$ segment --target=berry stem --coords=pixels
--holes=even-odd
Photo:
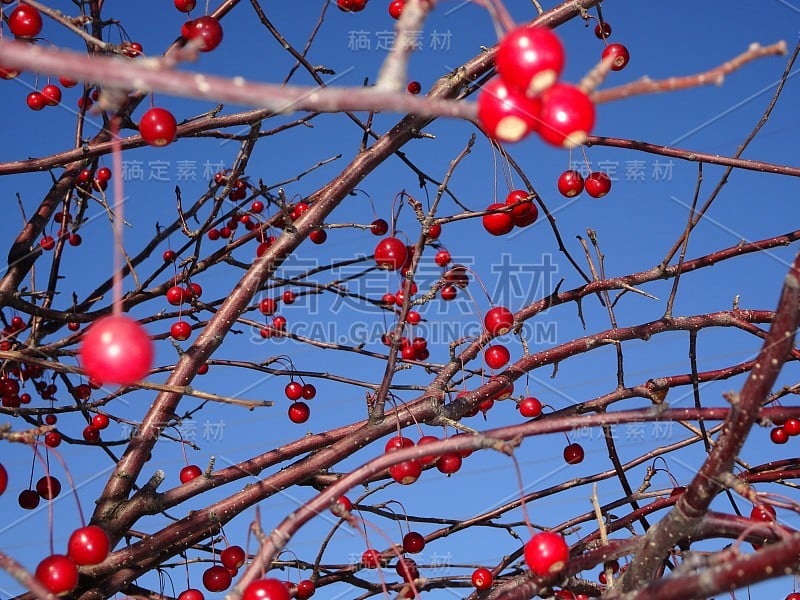
[[[122,175],[123,169],[121,153],[121,145],[119,135],[119,118],[114,118],[111,122],[112,154],[112,161],[114,172],[114,188],[113,192],[114,204],[112,212],[113,218],[114,249],[113,253],[112,312],[113,316],[119,316],[122,311],[122,259],[121,255],[123,247],[123,190]]]

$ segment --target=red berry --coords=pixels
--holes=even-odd
[[[55,246],[55,241],[53,237],[47,235],[42,237],[40,241],[40,245],[43,249],[48,251],[53,249]]]
[[[189,588],[181,592],[178,596],[178,600],[205,600],[203,594],[200,590],[193,588]]]
[[[771,430],[770,435],[772,442],[776,444],[784,444],[788,441],[789,435],[783,427],[776,427]]]
[[[800,435],[800,419],[796,418],[788,418],[783,425],[784,429],[789,436],[795,436]]]
[[[199,298],[202,294],[203,291],[201,286],[195,282],[191,282],[185,291],[187,298]]]
[[[404,0],[392,0],[388,6],[388,11],[390,16],[395,19],[399,19],[402,13],[404,6]]]
[[[84,336],[80,349],[81,362],[87,374],[101,381],[123,385],[130,385],[144,378],[150,370],[153,359],[153,351],[152,342],[148,334],[138,322],[124,315],[105,316],[92,323]]]
[[[309,235],[309,239],[314,243],[319,245],[324,243],[327,239],[327,232],[323,229],[314,229]]]
[[[541,414],[542,406],[540,401],[533,397],[527,397],[520,401],[517,408],[522,416],[529,418],[536,418]]]
[[[604,172],[591,172],[585,181],[585,187],[587,194],[594,198],[600,198],[606,195],[611,190],[611,181],[608,175]]]
[[[21,508],[28,510],[32,510],[38,506],[40,500],[40,496],[34,489],[28,489],[21,492],[18,497],[18,502]]]
[[[177,132],[177,123],[172,113],[165,109],[157,107],[154,107],[145,112],[142,116],[139,123],[139,128],[140,134],[146,143],[152,146],[164,146],[169,144],[175,139]]]
[[[0,463],[0,496],[6,491],[8,483],[8,473],[5,467]],[[54,432],[48,432],[51,433],[56,433]]]
[[[457,294],[457,290],[455,286],[451,285],[446,285],[441,288],[440,293],[442,300],[449,301],[454,300]]]
[[[10,80],[13,79],[19,75],[20,71],[9,67],[5,67],[0,64],[0,79]]]
[[[565,447],[563,454],[565,461],[569,464],[577,464],[581,463],[584,459],[585,454],[582,446],[576,443],[572,443]]]
[[[187,300],[186,294],[184,288],[176,285],[169,288],[166,293],[166,297],[169,304],[175,306],[179,305]]]
[[[573,148],[583,143],[591,132],[595,121],[595,111],[593,103],[584,92],[573,86],[558,82],[542,94],[540,115],[541,121],[538,131],[544,141],[558,147]]]
[[[107,428],[110,422],[109,417],[104,414],[95,414],[92,419],[92,426],[99,430],[103,430],[103,429]]]
[[[493,585],[493,576],[491,571],[485,567],[481,567],[472,572],[471,580],[474,587],[479,590],[487,590]]]
[[[56,85],[52,84],[48,84],[42,88],[41,94],[44,98],[47,104],[51,106],[55,106],[59,104],[62,98],[62,93],[60,88]],[[61,220],[56,219],[57,222]]]
[[[68,557],[78,565],[92,565],[100,563],[108,556],[110,549],[110,540],[106,532],[103,528],[96,525],[89,525],[75,530],[71,535],[68,542]]]
[[[60,76],[59,78],[59,82],[63,87],[67,88],[71,88],[77,85],[78,82],[69,78],[64,76]]]
[[[407,86],[407,91],[411,94],[416,95],[421,92],[421,86],[420,82],[416,81],[410,81]]]
[[[309,383],[305,383],[302,388],[302,397],[307,400],[313,399],[316,395],[316,389],[314,385]]]
[[[42,499],[51,500],[59,495],[61,488],[60,481],[54,476],[43,476],[38,481],[36,485],[36,490],[38,494]]]
[[[411,310],[407,313],[407,317],[406,319],[409,324],[414,325],[420,323],[421,319],[421,315],[416,311]]]
[[[558,178],[557,186],[560,193],[567,198],[571,198],[580,194],[584,188],[584,179],[580,172],[573,170],[566,170]]]
[[[484,358],[488,366],[493,369],[499,369],[506,365],[510,359],[510,354],[507,348],[502,345],[494,345],[488,347],[484,352]]]
[[[617,43],[610,44],[602,51],[602,60],[611,59],[611,68],[612,71],[620,71],[629,63],[630,57],[628,49],[624,45]]]
[[[773,506],[766,504],[760,504],[752,508],[750,518],[753,520],[765,522],[774,522],[776,519],[776,512]]]
[[[226,590],[231,584],[232,578],[229,572],[224,566],[218,565],[214,565],[205,570],[202,577],[204,585],[208,591],[215,592],[220,592]]]
[[[173,338],[178,341],[184,341],[188,339],[191,335],[192,330],[191,325],[187,322],[181,320],[173,323],[170,329],[170,333]]]
[[[399,270],[404,264],[408,256],[408,250],[406,245],[399,239],[395,237],[387,237],[380,241],[376,246],[374,253],[375,261],[379,268],[389,270]]]
[[[277,308],[277,303],[274,299],[270,298],[263,298],[259,303],[259,310],[262,314],[267,315],[273,315]]]
[[[182,468],[179,474],[180,481],[183,483],[187,483],[192,480],[202,475],[202,471],[199,466],[195,465],[189,465]]]
[[[353,510],[353,505],[349,498],[343,495],[338,498],[334,504],[335,508],[334,514],[338,514],[338,512],[348,513]],[[332,507],[332,511],[334,510]]]
[[[97,170],[95,177],[97,180],[106,182],[110,180],[112,176],[111,170],[107,167],[102,167]]]
[[[41,92],[35,91],[29,93],[26,99],[26,103],[31,110],[38,111],[43,109],[47,104],[47,100]]]
[[[38,10],[31,6],[21,3],[9,14],[7,24],[12,34],[19,38],[32,38],[38,35],[41,31],[43,25],[41,16]]]
[[[486,231],[495,236],[501,236],[506,234],[513,230],[514,223],[510,213],[506,212],[495,212],[483,215],[482,220],[483,226]],[[493,203],[487,207],[486,211],[494,211],[505,208],[505,204]]]
[[[314,595],[315,591],[315,585],[313,581],[306,579],[298,582],[296,589],[295,595],[298,600],[306,600]]]
[[[422,552],[425,546],[425,541],[424,536],[417,532],[409,531],[403,538],[403,550],[408,553],[415,554]]]
[[[225,548],[220,554],[220,561],[227,569],[237,569],[243,565],[245,561],[246,555],[244,549],[240,546],[235,545]]]
[[[369,548],[362,553],[361,561],[362,565],[366,568],[371,569],[376,569],[380,567],[382,562],[381,555],[379,551],[373,548]]]
[[[425,435],[417,441],[417,446],[423,445],[439,441],[439,438],[435,436]],[[436,455],[427,455],[420,458],[420,463],[424,466],[432,464],[436,462],[440,457]]]
[[[403,485],[409,485],[415,482],[421,474],[422,470],[422,465],[417,459],[411,459],[394,465],[389,468],[389,474],[394,480]]]
[[[67,556],[58,554],[54,554],[42,560],[38,565],[35,572],[35,577],[40,583],[54,595],[59,596],[68,594],[74,590],[78,582],[78,569],[74,562]]]
[[[386,443],[384,448],[384,452],[387,453],[406,448],[414,447],[414,442],[409,438],[405,437],[401,435],[397,435],[390,438]]]
[[[370,230],[373,235],[380,236],[385,235],[388,231],[388,223],[383,219],[377,219],[372,222],[370,226]]]
[[[253,581],[247,586],[242,594],[242,600],[290,600],[291,596],[285,584],[281,580],[267,578]]]
[[[181,12],[188,13],[194,9],[196,5],[196,0],[174,0],[174,4],[177,10]]]
[[[221,43],[223,35],[223,30],[218,20],[211,16],[205,15],[186,23],[182,29],[182,35],[188,40],[198,39],[200,43],[199,48],[200,52],[208,52],[213,50]]]
[[[395,567],[395,570],[400,577],[407,581],[413,581],[419,577],[419,572],[415,561],[411,558],[403,557],[398,560]]]
[[[59,446],[62,440],[62,437],[60,433],[56,431],[50,431],[45,434],[45,444],[51,448],[55,448]]]
[[[526,226],[534,222],[538,216],[538,210],[536,206],[529,197],[529,193],[525,190],[512,190],[507,196],[505,202],[505,206],[514,206],[510,213],[514,225],[521,227]]]
[[[504,307],[500,306],[491,309],[487,312],[484,318],[484,324],[487,331],[494,336],[502,335],[510,331],[513,324],[514,318],[513,313]]]
[[[434,258],[435,263],[440,267],[444,267],[449,264],[452,258],[450,252],[445,249],[440,249],[436,254]]]
[[[495,78],[488,82],[483,88],[478,98],[478,120],[482,129],[490,138],[503,142],[517,142],[532,132],[537,131],[540,125],[541,100],[537,97],[529,98],[514,90],[507,87],[506,83],[500,78]]]
[[[546,531],[534,535],[524,548],[525,560],[528,566],[535,575],[542,577],[556,574],[565,568],[569,557],[569,548],[562,536],[553,532]]]
[[[442,473],[450,475],[458,471],[462,465],[462,455],[457,452],[452,453],[444,453],[436,462],[436,467]]]
[[[100,439],[100,433],[97,429],[90,425],[87,425],[84,429],[82,433],[84,440],[90,443],[97,443]]]
[[[608,38],[611,34],[611,30],[612,32],[611,26],[606,22],[601,23],[603,24],[598,23],[595,27],[594,31],[595,35],[599,39],[603,39]]]
[[[298,382],[292,381],[285,386],[285,394],[288,399],[293,400],[298,400],[302,397],[303,393],[303,386]]]
[[[296,401],[291,404],[288,410],[288,415],[291,421],[298,424],[306,422],[310,415],[310,409],[306,403],[301,401]]]
[[[532,97],[551,87],[558,79],[564,67],[565,55],[563,47],[557,35],[549,28],[522,26],[508,33],[500,42],[495,58],[496,67],[500,76],[507,85],[522,94]]]

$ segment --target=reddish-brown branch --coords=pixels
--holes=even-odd
[[[596,91],[592,96],[593,100],[598,103],[610,102],[639,95],[659,93],[680,90],[707,85],[722,85],[725,77],[749,62],[769,56],[785,55],[787,51],[786,41],[780,41],[765,47],[753,42],[747,51],[720,65],[707,71],[687,76],[675,77],[659,80],[652,80],[648,77],[623,85],[603,90]]]
[[[717,154],[705,153],[659,145],[621,138],[590,136],[586,142],[586,146],[603,146],[621,148],[676,158],[682,160],[693,162],[722,165],[735,168],[796,177],[800,177],[800,167],[770,163],[760,161],[721,156]]]
[[[766,397],[794,346],[794,340],[800,317],[800,254],[798,254],[787,275],[775,315],[767,337],[751,371],[739,394],[729,398],[732,408],[722,431],[708,457],[673,510],[647,533],[647,542],[643,550],[637,554],[623,579],[623,588],[627,593],[642,588],[653,579],[658,568],[673,546],[692,532],[721,488],[719,477],[725,473],[729,473]]]

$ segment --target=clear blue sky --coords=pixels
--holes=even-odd
[[[597,201],[584,194],[568,202],[555,191],[556,178],[570,163],[569,153],[548,147],[534,137],[509,148],[555,216],[568,251],[585,267],[579,236],[595,229],[611,276],[656,266],[684,228],[697,177],[697,165],[645,154],[594,147],[586,152],[592,168],[607,170],[614,180],[611,194]],[[731,59],[753,43],[796,42],[800,9],[796,2],[607,2],[602,10],[613,27],[612,41],[624,43],[632,53],[629,66],[608,78],[607,87],[647,76],[655,79],[699,72]],[[722,85],[600,105],[595,133],[731,156],[759,119],[786,64],[783,56],[751,63],[728,77]],[[188,460],[204,466],[212,455],[220,468],[299,437],[363,418],[365,388],[317,379],[310,422],[296,426],[286,420],[285,377],[266,378],[228,369],[215,369],[194,383],[205,391],[276,401],[276,407],[255,412],[210,405],[187,421],[184,433],[201,447]],[[552,230],[544,220],[504,238],[491,238],[475,220],[446,225],[440,239],[458,261],[470,265],[484,282],[494,302],[516,310],[547,293],[563,278],[563,290],[579,286],[582,280],[558,249]],[[146,148],[125,152],[126,243],[138,250],[152,237],[154,225],[174,219],[176,184],[190,200],[206,191],[208,176],[235,160],[237,143],[186,139],[164,149]],[[796,229],[797,180],[737,170],[689,245],[687,257]],[[261,141],[246,174],[271,186],[330,158],[341,157],[284,187],[288,198],[303,198],[339,173],[359,148],[362,132],[345,117],[323,116],[291,132]],[[471,457],[453,478],[427,471],[413,487],[394,486],[371,497],[377,501],[400,500],[410,514],[462,518],[512,499],[520,492],[509,460],[486,452]],[[333,68],[330,85],[355,86],[375,81],[394,24],[383,1],[371,0],[363,13],[343,14],[332,5],[308,57],[311,64]],[[742,308],[772,309],[795,247],[717,266],[683,279],[674,312],[679,316],[728,309],[738,294]],[[424,88],[498,39],[486,11],[470,2],[441,1],[421,33],[409,72]],[[55,153],[73,145],[76,89],[64,91],[64,106],[35,113],[25,107],[25,95],[38,84],[28,72],[16,80],[0,82],[0,111],[6,116],[0,135],[0,162]],[[280,83],[293,62],[258,22],[248,2],[242,2],[225,19],[222,45],[185,69]],[[1,500],[0,548],[32,570],[47,552],[48,511],[21,512],[16,499],[32,461],[29,448],[4,444],[1,457],[13,478]],[[281,310],[294,332],[333,341],[364,340],[368,349],[379,351],[384,316],[348,301],[307,297]],[[215,357],[253,361],[290,353],[297,369],[330,372],[372,383],[380,380],[383,362],[347,353],[321,352],[289,342],[265,342],[243,325]],[[615,355],[611,347],[561,364],[554,379],[550,368],[531,373],[527,392],[556,408],[596,397],[616,387]],[[518,456],[528,491],[611,468],[602,439],[595,430],[572,436],[584,445],[588,460],[572,468],[563,464],[563,435],[527,440]],[[403,190],[424,202],[436,189],[420,190],[416,175],[395,157],[371,174],[326,222],[367,223],[378,216],[389,220],[394,197]],[[65,255],[62,272],[67,278],[54,305],[66,310],[74,290],[80,298],[111,273],[110,230],[102,210],[92,205],[82,247]],[[510,185],[501,159],[481,137],[450,183],[459,200],[474,211],[504,199]],[[519,545],[500,529],[482,529],[441,541],[425,550],[418,562],[455,570],[460,565],[492,565]],[[183,17],[167,2],[142,9],[138,3],[107,2],[104,15],[118,20],[148,54],[158,54],[178,36]],[[800,94],[795,70],[770,120],[744,157],[796,165]],[[626,383],[639,384],[651,377],[689,372],[687,334],[679,333],[625,346]],[[452,336],[474,334],[477,315],[490,307],[485,295],[472,285],[475,302],[432,303],[422,310],[433,363],[446,362]],[[584,302],[585,332],[572,304],[549,310],[529,325],[531,352],[609,327],[606,311],[591,297]],[[470,123],[437,121],[425,130],[436,138],[415,140],[402,150],[431,176],[439,180],[475,129]],[[377,239],[362,230],[333,229],[325,246],[306,245],[281,271],[288,277],[312,266],[372,252]],[[7,248],[21,224],[17,193],[28,216],[49,187],[49,173],[0,178],[0,193],[8,208],[0,225],[0,246]],[[110,458],[89,448],[60,446],[86,514],[112,466]],[[699,335],[700,370],[750,359],[760,344],[743,334],[724,331]],[[603,45],[579,19],[557,30],[567,49],[566,81],[577,81],[596,63]],[[263,2],[272,22],[299,49],[316,23],[322,2]],[[532,522],[546,527],[591,510],[588,485],[529,506]],[[628,293],[616,307],[621,326],[660,318],[671,283],[658,282],[644,287],[657,301]],[[649,448],[686,437],[678,424],[666,429],[618,427],[617,438],[623,463]],[[744,452],[745,460],[753,465],[796,454],[796,440],[780,447],[769,444],[767,429],[756,429]],[[176,443],[159,442],[143,478],[160,468],[167,472],[163,490],[176,485],[184,459]],[[305,488],[277,495],[262,504],[261,517],[267,531],[313,493]],[[53,505],[55,549],[61,552],[78,520],[73,497],[65,491]],[[223,265],[197,278],[209,300],[224,297],[242,273],[237,267]],[[325,515],[301,531],[288,548],[310,561],[333,520]],[[342,528],[326,551],[325,562],[346,563],[365,549],[361,537]],[[213,104],[157,95],[154,102],[173,111],[179,122],[211,109]],[[674,477],[686,484],[704,453],[699,444],[668,460]],[[513,404],[505,402],[467,424],[481,429],[520,421]],[[111,413],[140,420],[153,396],[141,391],[114,402]],[[350,288],[375,298],[398,287],[396,275],[375,274]],[[224,528],[231,542],[246,545],[251,509]],[[43,35],[55,44],[78,48],[78,41],[47,19]],[[740,379],[703,388],[704,403],[719,405],[722,392],[740,387]],[[753,588],[754,595],[784,597],[793,585],[788,579]],[[170,512],[175,518],[241,486],[241,482]],[[535,16],[531,2],[510,0],[507,8],[520,22]],[[425,385],[429,378],[418,366],[397,376],[397,384]],[[397,225],[413,241],[419,230],[407,206]],[[700,199],[704,201],[723,169],[707,165]],[[437,275],[430,249],[421,268],[421,289]],[[65,432],[79,437],[84,424],[78,414],[58,422]],[[175,361],[175,351],[168,341],[157,342],[159,366]],[[620,497],[619,485],[612,481],[599,485],[602,503]],[[17,583],[0,572],[0,598],[20,593]],[[36,263],[35,286],[44,286],[50,269],[48,256]],[[381,441],[343,464],[352,468],[380,451]],[[353,599],[355,592],[333,586],[316,597]],[[693,404],[688,390],[677,390],[668,399],[675,407]],[[387,131],[399,115],[377,114],[374,130]],[[157,530],[166,520],[161,516],[136,523],[139,531]],[[135,316],[170,308],[159,298],[145,305]],[[119,440],[128,432],[115,423],[103,438]],[[186,585],[182,568],[172,572],[176,593]],[[518,339],[505,338],[514,359],[523,354]],[[455,214],[459,207],[445,197],[439,215]],[[353,273],[344,269],[315,278],[321,283]],[[653,480],[653,490],[672,486],[663,472]],[[382,520],[376,524],[397,540],[397,526]],[[780,510],[781,521],[799,527],[797,515]],[[192,567],[191,584],[200,588],[202,567]],[[572,541],[593,530],[591,521],[569,536]],[[630,471],[634,488],[641,480],[645,465]],[[156,576],[146,575],[139,583],[158,590]],[[422,597],[453,598],[453,593],[433,590]],[[300,69],[292,82],[307,85],[311,79]],[[161,321],[149,330],[164,334],[170,323]],[[199,401],[187,398],[180,411],[195,409]],[[265,122],[265,130],[292,118],[282,117]],[[67,488],[62,465],[50,461]],[[250,261],[252,246],[234,256]],[[429,534],[436,526],[421,523],[416,529]],[[794,383],[797,378],[787,371],[780,383]],[[174,235],[169,244],[177,248],[186,240]],[[403,401],[416,397],[414,392],[398,392]],[[42,464],[34,465],[34,481],[42,475]],[[17,430],[24,424],[1,416]],[[370,531],[374,546],[387,547]],[[517,511],[502,521],[521,520]],[[299,579],[291,569],[281,578]]]

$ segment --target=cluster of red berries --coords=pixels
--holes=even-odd
[[[471,450],[446,452],[441,455],[427,455],[417,459],[410,459],[391,466],[388,471],[389,476],[397,482],[403,485],[409,485],[415,482],[420,476],[424,467],[434,465],[442,473],[450,475],[456,472],[461,468],[463,459],[472,454]],[[388,440],[384,449],[386,453],[416,446],[415,445],[412,439],[397,434]],[[416,445],[419,446],[439,441],[438,437],[424,434],[418,441]]]
[[[611,59],[611,64],[610,69],[613,71],[619,71],[625,68],[630,60],[630,54],[627,48],[623,44],[617,43],[608,44],[606,40],[611,34],[611,28],[610,24],[606,22],[596,24],[594,31],[596,37],[604,41],[605,45],[601,55],[602,60]]]
[[[344,12],[359,12],[365,9],[368,2],[368,0],[337,0],[337,5],[340,10]],[[388,6],[388,11],[390,16],[395,19],[399,19],[403,10],[405,2],[404,0],[392,0]]]
[[[61,102],[62,96],[61,88],[54,84],[48,84],[43,87],[41,91],[33,91],[29,93],[26,99],[26,103],[31,110],[38,111],[47,106],[56,106]]]
[[[81,245],[82,241],[82,237],[74,230],[71,231],[66,227],[72,223],[72,217],[70,213],[66,212],[57,212],[54,216],[54,221],[60,225],[60,227],[55,237],[47,234],[42,237],[39,242],[40,247],[45,251],[49,251],[54,249],[56,245],[56,239],[64,239],[73,247]]]
[[[585,179],[579,171],[575,170],[566,170],[560,176],[557,182],[557,186],[560,193],[567,198],[572,198],[578,195],[585,189],[588,195],[594,198],[600,198],[606,195],[611,189],[611,180],[607,173],[600,171],[591,172]]]
[[[495,64],[499,77],[492,80],[484,87],[478,99],[478,121],[488,137],[503,142],[516,142],[536,131],[545,142],[558,147],[573,148],[583,143],[593,128],[595,120],[595,108],[587,94],[577,87],[558,81],[564,67],[565,55],[561,42],[553,31],[544,27],[522,26],[508,33],[500,42],[495,57]]]
[[[782,422],[783,423],[776,422],[777,426],[772,429],[770,433],[770,437],[773,443],[778,444],[784,444],[788,442],[789,437],[800,435],[800,419],[794,418],[789,418]]]
[[[178,285],[174,285],[169,288],[165,294],[168,303],[173,306],[179,306],[186,303],[190,303],[201,296],[203,291],[201,286],[195,282],[191,282],[185,287]],[[190,337],[192,330],[190,323],[180,319],[170,326],[170,335],[177,341],[185,341]]]
[[[79,191],[85,192],[87,195],[92,190],[100,192],[105,191],[112,176],[112,171],[107,167],[101,167],[93,174],[89,168],[83,169],[79,174],[76,180],[76,184]]]
[[[302,600],[306,600],[315,594],[315,584],[310,580],[302,580],[295,586],[291,582],[268,578],[264,578],[252,582],[247,586],[242,594],[243,600],[289,600],[293,597]],[[240,567],[245,564],[246,556],[244,549],[236,545],[232,545],[223,550],[220,554],[220,564],[215,564],[205,570],[202,577],[204,587],[210,592],[223,592],[229,588]],[[204,595],[200,590],[193,588],[186,589],[178,596],[178,600],[204,600]]]
[[[57,596],[69,594],[78,586],[78,566],[99,564],[105,560],[110,551],[110,540],[104,529],[96,525],[88,525],[75,530],[68,539],[67,554],[54,554],[47,557],[40,562],[35,571],[35,577],[48,591]]]
[[[538,217],[538,209],[531,199],[529,193],[525,190],[512,190],[506,197],[505,203],[492,203],[486,208],[487,213],[482,218],[483,227],[491,234],[497,236],[502,236],[512,231],[514,227],[525,227],[534,223]]]
[[[294,423],[300,424],[306,422],[310,415],[310,408],[304,400],[312,400],[316,395],[316,389],[314,385],[309,383],[302,384],[292,380],[285,387],[284,392],[287,398],[292,401],[288,411],[289,419]]]
[[[409,584],[419,578],[419,571],[416,562],[412,558],[405,556],[401,556],[395,564],[395,572]],[[411,554],[419,554],[425,547],[425,538],[419,533],[414,531],[410,531],[403,536],[402,545],[402,549],[404,553]],[[363,553],[361,559],[361,564],[364,568],[371,569],[377,569],[382,567],[387,561],[385,557],[375,548],[367,548]]]

